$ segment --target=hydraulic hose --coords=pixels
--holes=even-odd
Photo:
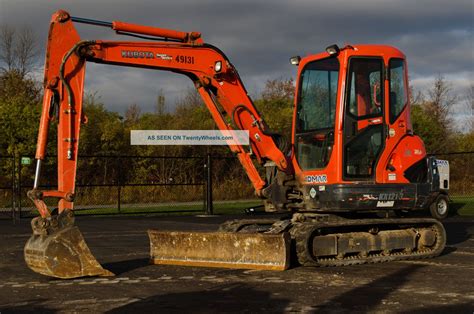
[[[70,118],[68,129],[69,139],[68,137],[69,144],[67,154],[67,159],[70,160],[73,158],[73,143],[74,139],[73,134],[73,117],[74,111],[73,107],[74,107],[72,94],[72,90],[69,84],[66,80],[64,76],[64,71],[65,65],[67,61],[70,57],[79,47],[88,45],[96,43],[94,41],[80,41],[71,48],[64,56],[60,66],[59,73],[59,77],[61,81],[65,87],[68,95],[68,111]]]

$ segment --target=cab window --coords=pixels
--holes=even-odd
[[[382,62],[377,59],[369,59],[361,58],[359,59],[353,59],[351,62],[349,76],[350,81],[349,86],[350,86],[348,95],[349,107],[349,113],[357,119],[363,119],[372,116],[382,115],[382,87],[381,82],[383,82],[382,77]]]
[[[318,60],[307,64],[301,74],[297,110],[297,119],[295,139],[296,147],[296,155],[299,165],[303,170],[320,169],[326,167],[331,156],[332,148],[334,141],[334,129],[336,105],[336,99],[339,74],[339,61],[335,58],[327,58],[329,59]]]
[[[389,63],[390,94],[389,102],[390,114],[390,123],[394,123],[398,117],[405,107],[407,102],[407,96],[405,80],[405,65],[403,59],[391,59]]]

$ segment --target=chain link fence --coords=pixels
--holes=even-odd
[[[255,196],[253,189],[237,158],[233,156],[207,156],[83,156],[79,158],[77,174],[75,208],[78,214],[104,215],[109,214],[175,213],[226,213],[262,204]],[[26,196],[27,191],[33,187],[35,168],[32,155],[19,158],[11,156],[0,156],[0,218],[30,217],[38,215],[32,203]],[[436,158],[448,160],[450,164],[450,196],[457,207],[465,209],[474,209],[474,152],[438,154]],[[51,157],[43,162],[40,189],[47,190],[56,189],[57,179],[56,158]],[[58,204],[56,199],[47,199],[46,204],[52,208]]]
[[[0,219],[9,218],[15,219],[15,207],[16,209],[15,199],[16,195],[15,190],[16,190],[15,183],[16,183],[15,176],[15,160],[14,156],[0,156]]]
[[[202,212],[204,208],[205,183],[204,176],[204,157],[137,156],[81,156],[78,162],[75,197],[75,208],[78,214],[92,214],[96,215],[105,214],[128,213],[165,212]],[[26,198],[26,193],[33,185],[35,168],[34,164],[21,164],[19,202],[21,217],[36,215],[36,211],[32,205],[31,201]],[[57,176],[56,165],[56,158],[48,158],[43,165],[39,188],[45,190],[56,189]],[[57,204],[57,200],[47,199],[46,204],[53,207]]]

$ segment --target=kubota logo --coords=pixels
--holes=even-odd
[[[153,59],[154,57],[154,56],[153,52],[147,51],[136,51],[122,50],[121,52],[121,56],[124,58],[140,58]]]

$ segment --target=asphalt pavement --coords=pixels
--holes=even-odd
[[[256,313],[264,312],[277,313],[295,312],[300,313],[365,313],[370,312],[409,313],[474,313],[474,217],[451,217],[444,222],[448,239],[447,247],[441,256],[434,259],[328,268],[297,267],[281,272],[153,265],[149,265],[149,245],[146,229],[175,230],[216,230],[220,223],[236,216],[205,217],[179,216],[138,216],[108,217],[79,217],[75,220],[91,250],[104,267],[115,273],[116,277],[92,278],[83,278],[71,280],[59,280],[38,275],[28,269],[23,259],[23,247],[30,235],[29,220],[23,220],[15,225],[9,220],[0,220],[0,314],[28,312],[43,313],[69,312],[154,313],[206,313],[223,312]]]

